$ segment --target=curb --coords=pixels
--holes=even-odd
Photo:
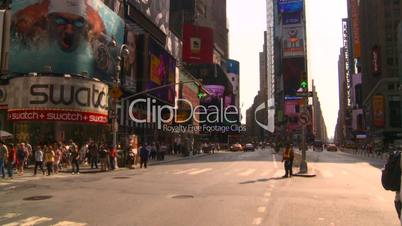
[[[163,161],[158,162],[148,163],[149,166],[154,165],[160,165],[174,162],[187,160],[197,158],[208,156],[207,154],[200,154],[198,155],[188,156],[186,157],[175,159]]]

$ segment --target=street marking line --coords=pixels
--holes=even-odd
[[[277,169],[278,167],[276,158],[275,154],[271,155],[273,156],[273,160],[274,168]]]
[[[40,224],[45,222],[50,221],[53,219],[51,218],[44,217],[32,216],[34,217],[29,217],[25,219],[15,222],[13,222],[8,224],[2,225],[5,226],[31,226],[36,224]]]
[[[254,219],[252,224],[255,225],[260,225],[262,222],[262,218],[256,218]]]
[[[278,170],[278,172],[277,170],[273,177],[275,178],[280,177],[282,176],[284,172],[282,170]],[[272,181],[275,182],[275,181],[276,180]]]
[[[255,172],[257,170],[255,169],[250,169],[246,171],[239,174],[237,175],[242,176],[248,176]]]
[[[2,221],[8,219],[9,219],[20,216],[22,214],[16,213],[7,213],[5,214],[0,216],[0,221]]]
[[[264,213],[266,211],[266,207],[261,206],[261,207],[258,208],[258,212],[260,213]]]
[[[84,223],[80,223],[68,221],[62,221],[60,222],[56,223],[58,224],[51,225],[54,226],[85,226],[88,224]]]
[[[348,175],[349,173],[347,171],[343,170],[341,171],[343,175]]]
[[[192,168],[190,169],[184,170],[174,173],[175,175],[179,175],[183,174],[196,170],[198,170],[198,168]]]
[[[1,181],[0,186],[6,186],[12,184],[10,183],[2,182]]]
[[[188,175],[196,175],[210,171],[214,170],[211,168],[207,168],[205,169],[204,169],[188,173]]]
[[[262,201],[265,202],[269,202],[270,199],[268,198],[263,198]]]

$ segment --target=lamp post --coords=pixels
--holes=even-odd
[[[119,95],[113,95],[112,98],[112,107],[113,111],[112,118],[113,145],[113,149],[117,151],[117,137],[118,131],[117,110],[117,103],[119,96],[121,96],[120,86],[121,80],[120,82],[121,63],[122,59],[129,55],[128,45],[122,44],[124,45],[121,45],[116,58],[115,76],[114,81],[114,85],[113,90],[114,88],[115,94],[116,91],[120,93]]]

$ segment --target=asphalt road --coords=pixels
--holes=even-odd
[[[42,178],[0,186],[0,225],[105,225],[174,226],[204,226],[290,225],[294,226],[337,225],[388,226],[399,225],[393,205],[394,194],[382,189],[380,182],[380,167],[383,163],[378,160],[360,159],[344,153],[319,153],[309,152],[310,165],[318,175],[313,178],[296,177],[285,179],[280,178],[284,173],[279,155],[274,155],[268,150],[249,153],[220,153],[199,158],[150,167],[146,169],[125,170],[109,173],[70,175],[66,174],[52,178]],[[31,198],[49,198],[44,200],[23,200]]]

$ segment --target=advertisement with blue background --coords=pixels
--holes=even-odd
[[[115,71],[116,48],[111,47],[110,43],[114,38],[119,46],[124,42],[124,21],[100,0],[14,0],[12,7],[12,20],[11,43],[9,66],[10,74],[20,74],[32,72],[48,72],[64,74],[81,74],[85,72],[90,76],[106,81],[112,81]]]
[[[303,10],[304,1],[302,0],[279,0],[278,3],[278,7],[279,13],[284,14],[288,14],[300,12]]]

